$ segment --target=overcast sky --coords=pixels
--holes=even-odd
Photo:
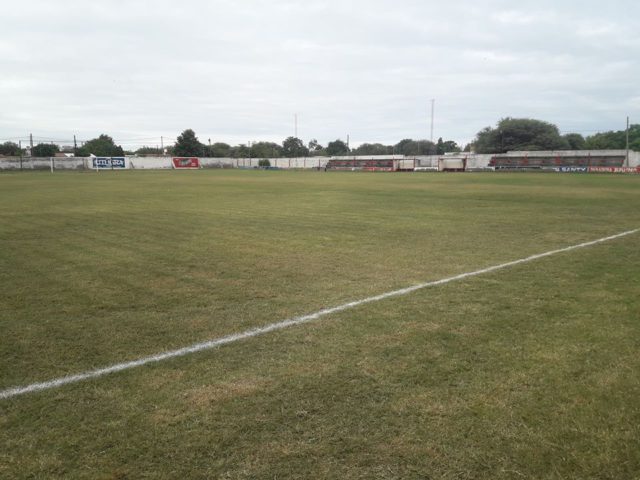
[[[305,1],[268,0],[76,1],[0,0],[0,141],[29,136],[59,140],[88,139],[107,132],[125,147],[159,144],[161,135],[171,143],[183,129],[194,128],[200,140],[236,144],[264,140],[280,142],[294,133],[294,114],[298,114],[298,136],[306,142],[315,137],[322,143],[349,136],[352,145],[368,142],[395,143],[403,138],[430,138],[431,99],[435,99],[434,138],[452,139],[462,144],[471,140],[479,130],[507,116],[536,118],[557,124],[563,133],[576,132],[586,135],[599,131],[624,128],[627,114],[635,124],[640,122],[640,3],[636,0],[528,1],[309,0]]]

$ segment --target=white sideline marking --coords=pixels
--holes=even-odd
[[[401,296],[428,287],[440,285],[491,272],[557,254],[602,243],[639,232],[640,228],[587,242],[538,254],[471,272],[464,273],[438,280],[419,284],[354,301],[301,316],[295,317],[261,327],[199,343],[175,350],[170,351],[77,374],[57,378],[48,381],[10,388],[0,391],[0,399],[5,399],[33,392],[55,388],[64,385],[103,376],[112,373],[133,368],[154,362],[158,362],[168,359],[183,356],[263,334],[312,321],[324,316],[339,312],[368,303],[376,302],[387,298]]]

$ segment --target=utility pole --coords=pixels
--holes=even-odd
[[[349,134],[347,134],[347,143],[346,141],[347,148],[349,151],[349,147],[350,139]]]
[[[78,155],[77,154],[77,143],[76,136],[74,133],[74,156]]]
[[[626,167],[629,167],[629,116],[627,116],[626,123]]]
[[[160,155],[163,156],[164,156],[163,138],[163,137],[162,135],[161,138],[161,150]]]
[[[19,140],[19,145],[20,163],[20,170],[24,169],[23,168],[23,157],[21,144],[21,140]]]
[[[32,156],[33,154],[32,155],[33,149],[33,136],[30,132],[30,155],[28,156]]]
[[[434,122],[434,113],[435,99],[431,99],[431,116],[430,135],[430,140],[432,144],[433,142]]]

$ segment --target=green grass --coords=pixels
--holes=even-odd
[[[640,301],[639,296],[640,233],[614,241],[336,314],[321,321],[229,345],[222,348],[44,392],[0,401],[0,478],[640,478]],[[100,174],[0,174],[0,389],[121,362],[417,283],[462,273],[639,227],[640,178],[628,176],[505,174],[375,174],[250,171],[201,171],[193,172],[104,172]]]

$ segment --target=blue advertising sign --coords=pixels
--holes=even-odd
[[[126,168],[125,159],[124,157],[111,157],[111,160],[112,168]]]
[[[126,168],[126,162],[124,157],[93,157],[93,168],[100,169],[114,169],[116,168],[121,169]]]
[[[553,168],[558,172],[571,173],[584,173],[588,172],[588,168],[586,167],[580,167],[567,166],[563,167],[557,167]]]

